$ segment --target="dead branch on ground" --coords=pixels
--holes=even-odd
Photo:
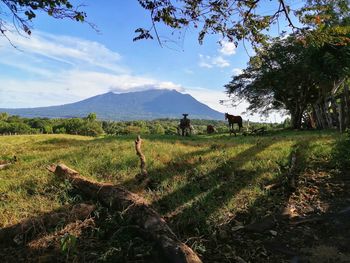
[[[88,180],[81,176],[78,172],[73,170],[62,164],[56,166],[52,166],[50,170],[54,172],[58,176],[67,179],[71,182],[72,186],[79,190],[87,196],[97,199],[102,205],[123,213],[121,214],[132,222],[140,227],[142,231],[147,233],[147,237],[155,241],[162,255],[164,262],[182,263],[197,263],[202,262],[194,251],[189,247],[178,239],[169,227],[163,218],[141,197],[125,189],[109,184],[95,182]]]

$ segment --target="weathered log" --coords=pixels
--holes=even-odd
[[[5,246],[10,246],[16,244],[24,244],[33,239],[36,235],[41,233],[46,232],[51,228],[63,223],[66,224],[73,222],[77,220],[84,220],[95,210],[96,206],[91,204],[80,203],[76,205],[62,208],[58,210],[52,212],[46,213],[37,217],[26,219],[19,223],[11,226],[0,229],[0,245]]]
[[[9,166],[13,164],[11,163],[3,163],[5,164],[0,164],[0,170],[4,169]]]
[[[149,238],[156,242],[163,256],[164,262],[185,263],[197,263],[202,261],[193,250],[179,240],[166,223],[164,219],[141,197],[125,189],[110,184],[94,182],[90,181],[79,175],[79,173],[62,164],[56,166],[52,166],[50,170],[54,172],[58,176],[68,179],[74,187],[86,195],[96,199],[103,205],[115,210],[122,212],[123,216],[129,218],[131,221],[139,226],[143,232],[147,233],[148,237]]]
[[[9,166],[17,162],[18,161],[17,156],[15,156],[10,160],[0,160],[0,170],[4,169]]]

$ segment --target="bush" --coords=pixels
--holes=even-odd
[[[151,134],[165,134],[165,130],[163,126],[159,123],[154,123],[156,124],[151,125],[150,129],[149,129]]]
[[[58,126],[53,128],[53,132],[56,134],[66,134],[67,133],[65,128],[61,126],[61,127]]]
[[[141,127],[130,125],[132,126],[127,126],[124,131],[125,131],[125,134],[141,134],[142,129]]]
[[[78,134],[83,135],[89,136],[93,136],[95,137],[103,134],[104,132],[100,123],[96,122],[88,121],[81,126],[79,131]]]

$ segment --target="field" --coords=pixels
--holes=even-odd
[[[139,159],[135,153],[134,144],[135,136],[107,136],[97,138],[67,135],[0,136],[0,160],[9,160],[15,155],[19,160],[6,169],[0,171],[0,228],[17,223],[26,218],[55,210],[65,205],[80,202],[83,198],[68,182],[60,181],[46,169],[49,164],[61,162],[78,171],[83,175],[94,180],[116,184],[142,196],[162,215],[179,238],[194,249],[205,262],[238,262],[242,260],[254,262],[289,262],[291,258],[306,259],[312,262],[329,262],[327,256],[340,262],[349,262],[349,226],[339,219],[339,225],[334,227],[330,220],[318,219],[291,225],[277,216],[288,207],[291,217],[310,219],[324,215],[333,215],[349,206],[350,198],[350,143],[346,136],[332,131],[271,131],[267,136],[259,136],[200,135],[184,138],[168,135],[148,135],[143,138],[142,150],[147,160],[147,170],[151,180],[146,186],[135,179],[139,172]],[[151,262],[153,244],[128,225],[127,219],[99,207],[94,216],[95,222],[88,226],[76,225],[80,230],[62,226],[44,233],[25,247],[0,249],[3,260],[11,262],[15,253],[17,262],[52,262],[52,257],[59,262]],[[287,177],[292,153],[296,155],[296,170],[297,180],[296,189],[289,190]],[[75,237],[74,248],[67,252],[62,247],[62,240],[67,237],[66,232]],[[321,229],[322,224],[327,225],[330,233]]]

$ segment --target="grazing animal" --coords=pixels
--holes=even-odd
[[[230,134],[233,131],[234,127],[233,127],[235,123],[237,123],[239,127],[239,132],[243,126],[243,121],[241,116],[237,116],[231,115],[227,113],[225,113],[225,120],[228,120],[230,130]]]
[[[178,132],[180,133],[181,130],[181,135],[184,136],[186,135],[187,136],[191,135],[193,130],[193,127],[190,122],[190,119],[187,118],[188,114],[183,114],[184,117],[180,120],[180,123],[178,127]]]
[[[212,125],[207,125],[207,134],[211,134],[215,132],[215,127]]]

